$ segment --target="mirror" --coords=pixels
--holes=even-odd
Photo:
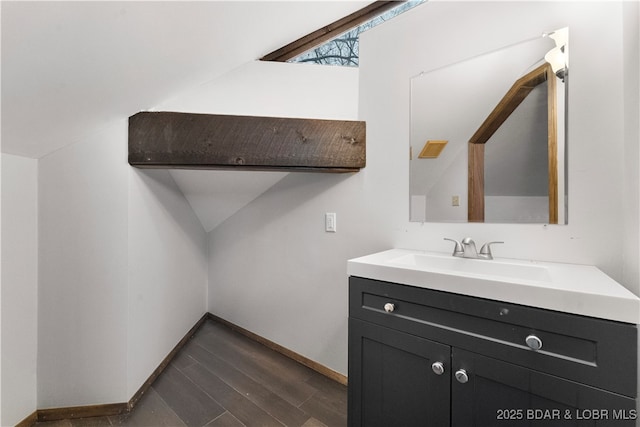
[[[551,33],[427,72],[423,72],[411,79],[410,170],[410,220],[424,222],[466,222],[567,224],[566,171],[566,98],[568,79],[568,29],[564,28]]]

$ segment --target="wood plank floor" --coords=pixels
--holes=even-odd
[[[306,367],[212,320],[207,320],[142,398],[131,413],[126,416],[91,418],[36,423],[36,426],[63,427],[115,426],[174,427],[190,426],[224,427],[251,426],[333,427],[346,426],[347,402],[347,391],[346,387],[325,377]]]

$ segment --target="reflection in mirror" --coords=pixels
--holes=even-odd
[[[565,114],[568,61],[568,29],[562,29],[546,36],[526,41],[419,75],[411,79],[410,221],[445,222],[540,223],[565,224],[567,215],[566,198]],[[437,154],[424,157],[424,152]]]

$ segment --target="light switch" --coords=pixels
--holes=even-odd
[[[452,196],[452,206],[459,206],[459,196]]]
[[[336,213],[325,213],[325,231],[328,232],[336,232]]]

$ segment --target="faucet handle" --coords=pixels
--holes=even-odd
[[[444,240],[454,242],[455,244],[454,250],[453,252],[453,256],[460,256],[464,254],[464,250],[460,242],[454,239],[448,238],[444,238]]]
[[[484,244],[481,248],[479,253],[480,255],[484,255],[487,259],[493,259],[491,249],[491,245],[494,244],[502,244],[505,242],[501,241],[492,241],[494,242],[489,242]]]

